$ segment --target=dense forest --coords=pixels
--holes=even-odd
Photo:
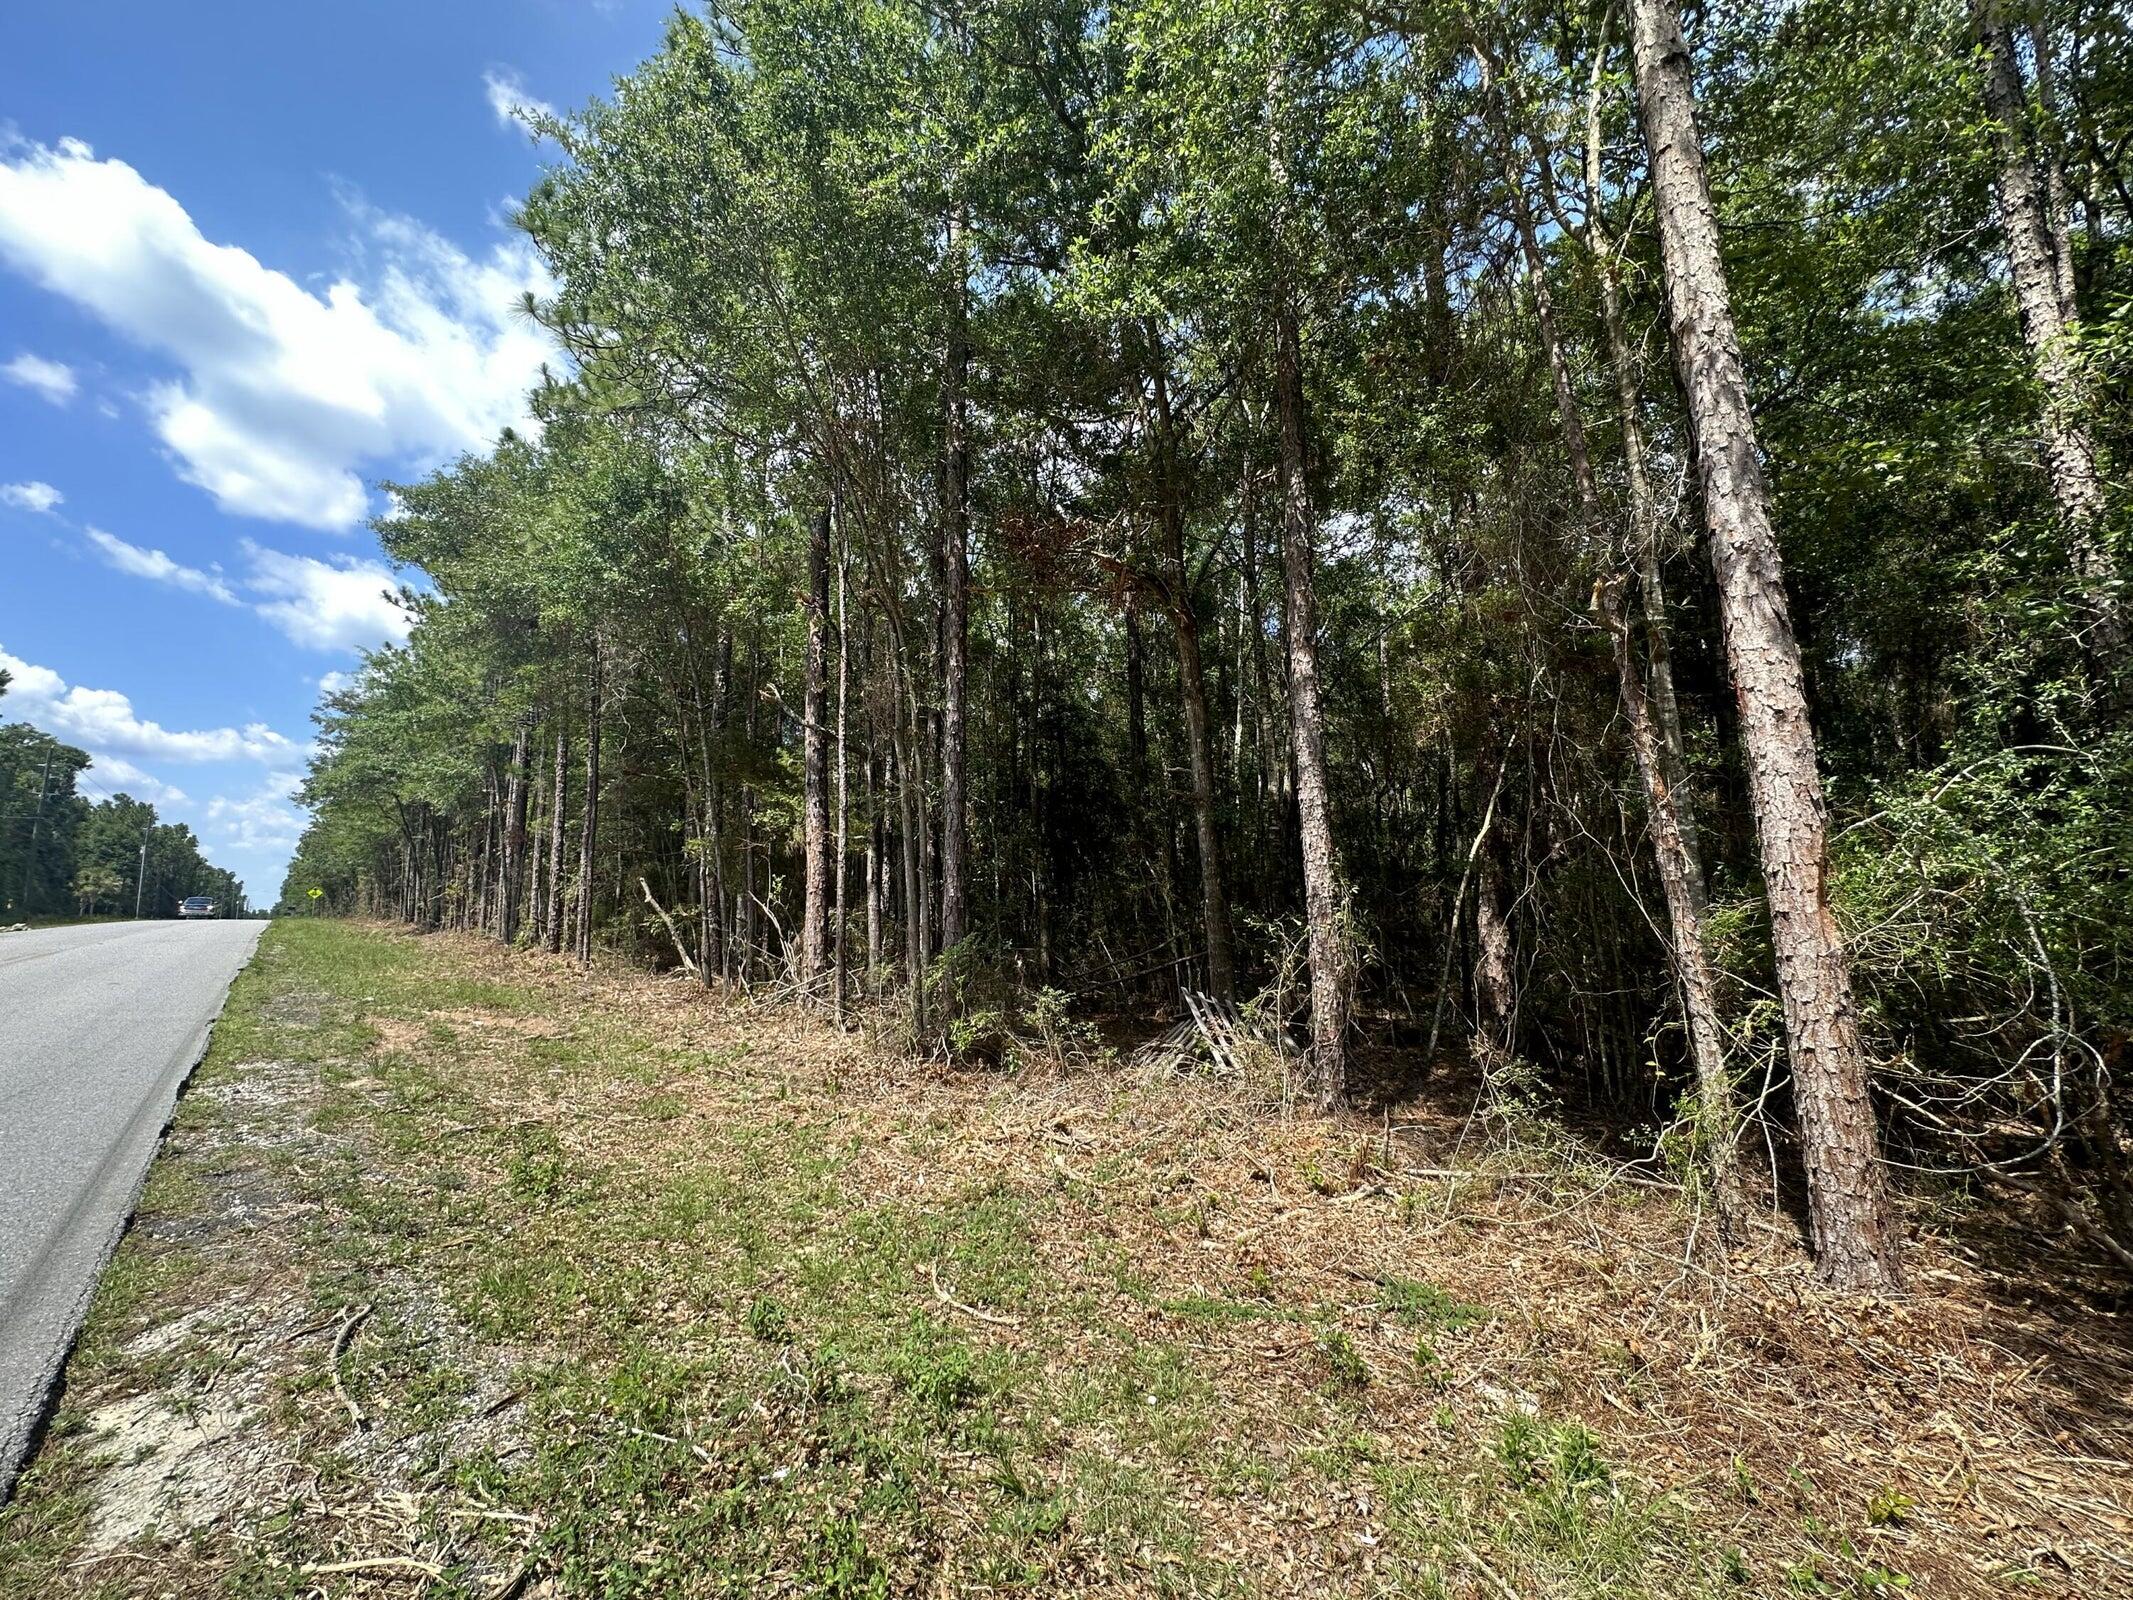
[[[244,914],[243,888],[233,873],[210,864],[188,825],[159,823],[154,806],[121,793],[90,792],[91,756],[22,721],[0,721],[0,920],[11,924],[35,917],[110,915],[175,918],[179,900],[196,894],[213,897],[222,916]],[[0,669],[0,698],[5,696],[8,674]]]
[[[1469,1070],[1498,1107],[1605,1111],[1701,1185],[1722,1236],[1752,1204],[1800,1204],[1827,1281],[1869,1291],[1901,1281],[1899,1195],[1949,1184],[2048,1206],[2059,1234],[2133,1266],[2129,1113],[2113,1087],[2133,1012],[2133,746],[2124,590],[2133,292],[2133,35],[2101,0],[1879,0],[1481,7],[1304,0],[725,0],[673,18],[660,51],[598,104],[536,124],[556,158],[518,213],[555,285],[527,307],[564,350],[527,431],[395,493],[377,533],[408,576],[414,631],[323,704],[306,833],[283,900],[686,968],[711,989],[773,991],[973,1063],[1066,1014],[1172,1022],[1280,1052],[1305,1106],[1377,1105],[1423,1072]]]

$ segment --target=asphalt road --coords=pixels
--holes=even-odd
[[[5,1501],[95,1285],[134,1204],[180,1085],[200,1057],[233,977],[250,957],[264,923],[256,921],[110,923],[0,934],[0,1503]]]

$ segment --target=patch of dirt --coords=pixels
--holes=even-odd
[[[180,1411],[161,1393],[147,1393],[101,1406],[88,1417],[95,1439],[89,1458],[102,1465],[84,1547],[86,1553],[102,1556],[150,1533],[172,1540],[206,1527],[253,1492],[259,1476],[240,1450],[233,1447],[247,1413],[227,1402]]]
[[[377,1033],[380,1043],[386,1050],[403,1053],[414,1049],[425,1039],[427,1031],[424,1024],[400,1018],[380,1015],[367,1019],[373,1030]]]
[[[565,1022],[557,1018],[534,1014],[517,1014],[467,1008],[432,1011],[431,1019],[475,1031],[492,1030],[524,1038],[554,1039],[568,1036],[571,1030]]]

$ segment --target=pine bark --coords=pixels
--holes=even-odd
[[[729,629],[719,628],[714,654],[710,704],[703,718],[705,785],[699,961],[702,980],[708,986],[724,975],[726,959],[725,918],[728,895],[725,872],[724,808],[719,766],[725,731],[726,705],[732,665],[732,639]]]
[[[2050,26],[2042,6],[2030,11],[2028,22],[2042,124],[2039,129],[2040,161],[2044,176],[2047,227],[2053,244],[2056,286],[2062,322],[2070,324],[2078,320],[2078,297],[2071,228],[2071,193],[2060,145],[2059,100]]]
[[[1510,924],[1503,904],[1504,877],[1499,840],[1484,838],[1476,888],[1473,981],[1477,1039],[1483,1048],[1484,1064],[1490,1055],[1509,1056],[1515,1048],[1512,1029],[1516,1003],[1515,975]]]
[[[2108,555],[2097,531],[2104,500],[2094,444],[2085,422],[2075,355],[2068,338],[2072,295],[2070,256],[2063,267],[2031,145],[2026,100],[2012,38],[1998,0],[1970,0],[1971,25],[1981,52],[1982,85],[1998,161],[1995,191],[2022,332],[2042,394],[2046,455],[2052,493],[2080,576],[2091,586],[2106,584],[2112,576]],[[2106,596],[2102,605],[2116,632],[2115,603]]]
[[[500,941],[507,947],[516,944],[522,909],[528,850],[527,812],[531,789],[531,765],[533,742],[533,719],[530,712],[519,717],[507,789],[502,892],[499,932]]]
[[[1829,901],[1827,840],[1822,795],[1797,643],[1793,633],[1695,115],[1690,59],[1672,0],[1631,0],[1637,102],[1652,176],[1676,357],[1693,434],[1771,920],[1819,1273],[1836,1287],[1861,1291],[1894,1287],[1898,1278],[1898,1227],[1881,1166],[1846,952]]]
[[[841,548],[838,554],[836,584],[837,671],[835,718],[835,777],[832,904],[833,959],[833,1016],[841,1025],[846,1003],[848,942],[845,887],[848,879],[849,771],[847,748],[847,722],[849,679],[849,643],[847,625],[847,561]]]

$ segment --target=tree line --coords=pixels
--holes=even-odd
[[[1822,1274],[1852,1290],[1900,1281],[1891,1179],[2047,1192],[2064,1226],[2133,1266],[2127,1120],[2111,1081],[2132,1017],[2124,497],[2133,46],[2119,14],[2089,0],[1711,4],[1684,22],[1674,0],[1473,8],[1455,2],[744,0],[674,17],[660,51],[583,112],[539,123],[560,155],[518,211],[557,287],[528,306],[568,356],[532,399],[539,427],[396,491],[377,533],[409,575],[413,633],[325,702],[291,895],[590,957],[597,945],[686,966],[711,987],[782,986],[831,1010],[894,1005],[914,1047],[976,1053],[1017,996],[1053,989],[1087,1008],[1239,1007],[1293,1043],[1315,1100],[1339,1108],[1463,1054],[1493,1090],[1649,1113],[1730,1231],[1755,1187],[1802,1194]]]
[[[93,765],[89,755],[24,721],[0,721],[0,919],[12,924],[38,917],[107,915],[175,918],[179,901],[194,894],[213,897],[222,916],[244,913],[243,886],[234,874],[209,862],[188,825],[159,823],[154,806],[121,793],[95,797],[80,791],[79,782]],[[5,695],[8,675],[0,669],[0,697]]]

